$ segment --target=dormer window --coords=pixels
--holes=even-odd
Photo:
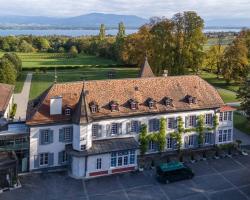
[[[119,111],[119,106],[117,102],[115,101],[111,101],[110,104],[110,108],[112,112]]]
[[[185,98],[186,102],[190,104],[196,104],[197,102],[197,98],[190,95],[187,95]]]
[[[71,115],[71,109],[70,108],[66,108],[65,111],[65,115]]]
[[[148,101],[148,106],[150,109],[154,108],[156,103],[155,100],[154,100],[151,98],[149,98]]]
[[[172,106],[173,101],[174,100],[168,97],[165,97],[164,102],[166,107],[167,106]]]
[[[138,102],[136,100],[132,99],[130,101],[129,99],[130,107],[132,110],[137,110],[138,108]]]
[[[90,106],[91,113],[97,113],[98,111],[98,104],[95,102],[91,102],[89,106]]]

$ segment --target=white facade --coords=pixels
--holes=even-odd
[[[8,105],[3,116],[3,118],[4,118],[8,119],[10,116],[11,111],[13,103],[13,98],[14,100],[13,96],[14,95],[12,95],[8,103]]]
[[[138,141],[139,133],[128,133],[127,131],[126,124],[132,121],[139,121],[143,124],[148,125],[150,119],[173,118],[182,117],[184,123],[185,121],[185,117],[193,115],[197,116],[201,115],[212,114],[213,117],[216,114],[220,119],[220,113],[216,113],[216,110],[206,110],[172,113],[149,115],[133,117],[108,119],[97,121],[84,125],[67,124],[63,125],[39,126],[30,127],[30,170],[36,170],[44,167],[35,166],[35,158],[43,153],[49,153],[53,154],[53,165],[48,167],[56,167],[61,165],[58,158],[59,152],[65,151],[65,145],[69,143],[60,142],[60,129],[71,126],[73,127],[73,131],[72,146],[74,150],[79,151],[86,149],[90,149],[94,140],[101,140],[105,139],[130,137],[133,136]],[[105,175],[122,172],[128,170],[132,170],[137,168],[137,156],[140,152],[136,149],[135,154],[135,162],[132,164],[128,163],[124,165],[112,167],[111,160],[111,153],[79,157],[72,156],[71,162],[70,166],[71,170],[70,174],[74,177],[79,178],[86,178]],[[215,135],[214,144],[219,144],[228,143],[233,141],[233,112],[227,112],[227,114],[223,113],[223,117],[215,131],[214,130],[208,131]],[[40,131],[45,129],[52,130],[53,136],[53,142],[43,145],[39,144]],[[121,123],[121,134],[116,136],[107,136],[107,125],[112,123]],[[92,127],[95,124],[102,125],[101,134],[98,138],[92,138]],[[182,143],[185,144],[184,137],[198,134],[194,132],[184,133],[182,139]],[[176,131],[173,129],[166,129],[167,136],[166,140],[169,137],[170,133]],[[166,150],[171,150],[166,146]],[[188,148],[183,145],[182,148]],[[130,159],[130,153],[128,158]]]

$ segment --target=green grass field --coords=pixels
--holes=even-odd
[[[114,70],[116,71],[116,74],[115,78],[132,78],[137,76],[138,74],[138,69],[136,68],[115,68],[89,67],[82,67],[81,69],[67,70],[59,70],[57,71],[57,75],[58,77],[57,82],[66,82],[75,81],[88,80],[92,80],[107,79],[108,77],[107,75],[109,71]],[[54,80],[54,71],[48,71],[45,73],[34,73],[33,76],[30,94],[30,99],[32,99],[36,97],[40,94],[52,84],[53,84]]]
[[[17,53],[20,57],[22,60],[23,64],[23,68],[27,68],[40,67],[40,68],[45,67],[49,67],[53,68],[57,67],[78,66],[82,67],[98,65],[103,65],[101,66],[108,65],[114,65],[118,64],[116,62],[109,59],[100,58],[100,57],[86,55],[80,54],[77,57],[73,58],[68,56],[68,54],[60,53]],[[0,56],[1,56],[5,53],[1,52],[0,51]]]
[[[246,117],[245,117],[240,114],[236,112],[234,112],[234,127],[241,131],[250,135],[250,124]]]

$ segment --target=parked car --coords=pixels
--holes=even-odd
[[[194,177],[194,174],[192,170],[187,166],[179,162],[172,162],[168,163],[164,163],[157,166],[156,171],[156,177],[159,182],[164,183],[168,183],[182,180],[186,179],[190,179]]]

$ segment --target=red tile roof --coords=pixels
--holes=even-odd
[[[92,120],[98,120],[106,118],[120,117],[140,115],[172,112],[218,108],[224,106],[224,103],[216,89],[198,76],[170,76],[168,77],[138,78],[134,79],[104,80],[55,84],[44,93],[39,99],[35,106],[31,106],[28,112],[28,116],[27,124],[34,125],[34,124],[57,123],[74,121],[76,123],[86,123]],[[50,98],[54,96],[63,96],[63,107],[68,105],[72,108],[74,113],[73,116],[67,116],[63,115],[51,116],[49,112]],[[110,112],[110,101],[116,101],[119,106],[119,111]],[[89,105],[92,102],[97,102],[99,111],[96,113],[91,113]],[[132,110],[129,105],[129,100],[134,98],[138,103],[138,109]],[[188,95],[196,98],[197,102],[188,104],[184,98]],[[153,98],[156,103],[153,109],[148,107],[147,102],[148,98]],[[165,97],[170,97],[173,101],[171,106],[165,106],[164,101]]]
[[[219,110],[221,112],[233,111],[238,110],[236,108],[226,105],[222,106]]]
[[[0,113],[2,113],[3,114],[6,110],[8,106],[10,100],[13,94],[14,88],[14,87],[15,86],[11,85],[0,83]]]

